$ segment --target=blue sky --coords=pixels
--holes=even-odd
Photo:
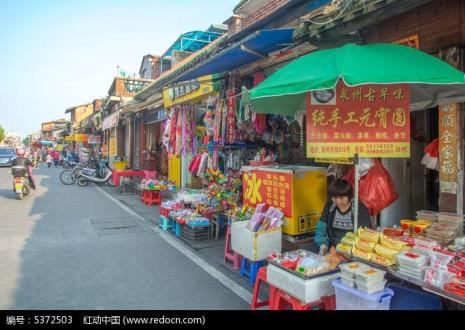
[[[232,15],[232,10],[239,0],[48,0],[16,0],[0,2],[0,69],[4,77],[0,81],[0,123],[7,131],[25,135],[40,130],[40,123],[60,118],[70,119],[64,112],[70,106],[89,102],[96,98],[106,96],[118,65],[131,72],[137,73],[141,62],[142,56],[149,53],[160,54],[170,46],[180,34],[188,31],[206,29],[211,23],[221,23]]]

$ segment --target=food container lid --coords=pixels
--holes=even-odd
[[[367,268],[369,269],[360,270],[356,272],[355,273],[356,279],[359,281],[364,281],[365,283],[372,282],[377,282],[381,281],[384,277],[387,271],[383,271],[375,268]]]
[[[365,264],[360,262],[352,262],[348,263],[340,264],[339,267],[342,270],[344,270],[348,272],[355,272],[361,270],[363,270],[368,268],[370,267]]]

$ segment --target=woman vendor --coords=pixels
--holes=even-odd
[[[340,178],[333,181],[328,188],[329,197],[331,198],[326,204],[323,210],[322,216],[317,224],[315,242],[318,246],[320,255],[325,255],[330,247],[338,244],[347,232],[354,231],[354,217],[353,190],[352,186],[345,180]],[[363,203],[359,201],[358,220],[358,226],[372,228],[372,223],[368,211]]]

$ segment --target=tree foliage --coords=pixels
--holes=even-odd
[[[4,140],[5,136],[5,132],[4,128],[0,125],[0,142],[2,142]]]

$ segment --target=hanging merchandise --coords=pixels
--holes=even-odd
[[[169,153],[170,149],[170,140],[171,122],[171,116],[165,121],[163,131],[164,132],[163,135],[162,142],[167,152],[168,151]]]
[[[188,133],[187,132],[187,112],[186,105],[182,105],[181,108],[181,153],[183,157],[186,157],[186,153],[187,137]]]
[[[429,169],[438,171],[439,169],[439,160],[438,162],[439,154],[439,140],[440,139],[436,138],[424,149],[425,155],[420,163],[424,165]]]
[[[188,169],[191,174],[196,175],[199,169],[202,155],[200,154],[197,155],[193,157],[189,166]]]
[[[180,156],[181,155],[182,147],[182,121],[183,123],[182,116],[182,112],[180,108],[178,108],[177,113],[177,120],[176,131],[176,135],[175,142],[176,140],[175,148],[174,148],[176,156]]]
[[[254,125],[254,127],[257,132],[257,133],[262,134],[265,132],[266,128],[266,114],[256,113],[254,113],[252,118]],[[264,73],[262,72],[256,72],[254,76],[254,84],[253,82],[254,87],[255,87],[262,82],[265,78]]]
[[[171,119],[170,138],[170,146],[169,150],[174,153],[176,148],[176,137],[177,119],[178,115],[177,114],[177,109],[175,106],[171,111]]]
[[[214,112],[210,109],[208,109],[204,117],[204,121],[203,119],[206,129],[206,135],[209,136],[213,137],[214,135],[215,130],[214,121]]]
[[[382,210],[391,204],[399,197],[396,191],[392,179],[387,171],[382,164],[380,160],[376,159],[374,161],[374,165],[360,183],[359,198],[364,203],[368,210],[370,215],[377,215]]]
[[[233,90],[230,90],[227,94],[228,98],[227,105],[227,138],[227,143],[231,144],[235,142],[236,125],[235,98],[235,94]]]
[[[201,156],[198,169],[196,176],[201,177],[206,173],[208,166],[209,158],[210,158],[208,153],[206,152],[204,152]]]

